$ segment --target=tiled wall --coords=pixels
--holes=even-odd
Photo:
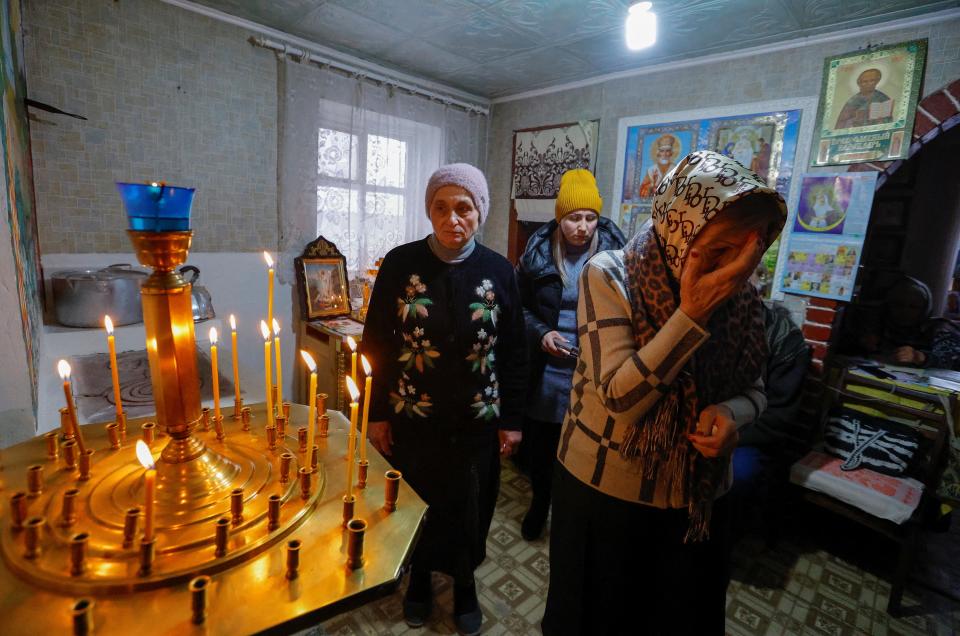
[[[270,250],[277,242],[276,155],[277,141],[277,74],[273,53],[249,45],[246,31],[154,0],[30,0],[24,4],[29,97],[87,118],[83,121],[32,109],[31,129],[41,249],[43,253],[129,252],[124,215],[113,182],[155,180],[199,188],[194,210],[194,252]]]
[[[960,77],[960,20],[955,19],[917,27],[892,30],[865,37],[851,38],[721,62],[624,78],[531,98],[495,104],[493,110],[488,172],[491,184],[491,215],[485,227],[484,238],[487,245],[504,253],[507,245],[512,136],[515,129],[586,119],[601,118],[597,175],[600,192],[610,206],[616,165],[617,123],[620,117],[647,115],[779,99],[819,96],[824,58],[874,44],[889,44],[917,38],[928,38],[929,44],[923,94],[930,93]]]

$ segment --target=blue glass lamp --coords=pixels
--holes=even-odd
[[[153,232],[186,231],[190,230],[190,216],[195,189],[165,185],[161,183],[129,183],[117,182],[117,187],[121,195],[128,218],[130,230]]]

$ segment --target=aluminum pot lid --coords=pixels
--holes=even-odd
[[[118,266],[112,265],[107,267],[96,269],[83,269],[63,270],[55,272],[50,276],[54,279],[105,281],[123,279],[128,279],[141,280],[147,277],[148,273],[125,266]]]

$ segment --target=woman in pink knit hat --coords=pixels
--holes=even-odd
[[[394,248],[386,255],[378,274],[363,335],[363,350],[378,371],[374,376],[369,431],[371,442],[403,475],[430,507],[413,557],[411,575],[404,602],[404,617],[409,626],[422,627],[431,612],[431,572],[443,572],[454,579],[454,617],[460,634],[479,633],[482,621],[472,573],[485,557],[485,544],[499,491],[499,456],[511,454],[520,439],[526,379],[526,360],[523,313],[512,265],[502,256],[478,243],[474,235],[488,216],[489,193],[483,172],[468,164],[453,164],[440,167],[428,181],[425,204],[434,231],[427,238]]]

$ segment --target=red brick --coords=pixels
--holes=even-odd
[[[807,344],[811,347],[812,357],[815,360],[824,360],[828,351],[828,347],[826,343],[820,342],[814,342],[808,341]]]
[[[827,299],[815,297],[809,297],[809,305],[811,306],[835,309],[841,305],[839,301],[831,299]]]
[[[918,111],[916,114],[915,123],[913,131],[913,138],[921,138],[929,132],[937,127],[931,120]]]
[[[957,113],[958,109],[941,90],[928,96],[922,100],[921,106],[941,123],[945,121]],[[917,116],[922,115],[919,112]]]
[[[809,322],[827,325],[832,325],[836,314],[834,310],[825,308],[811,307],[806,308],[806,321]]]
[[[803,326],[802,331],[804,338],[810,341],[827,342],[830,340],[832,333],[832,326],[805,323]]]

